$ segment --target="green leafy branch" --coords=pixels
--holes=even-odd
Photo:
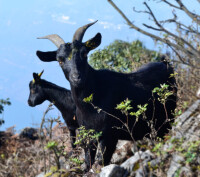
[[[140,115],[143,115],[144,118],[146,116],[144,115],[147,110],[147,108],[148,104],[143,104],[145,105],[137,105],[138,110],[135,112],[130,112],[131,117],[132,116],[136,116],[136,121],[138,121]]]
[[[159,87],[155,87],[152,92],[155,93],[157,93],[158,97],[159,95],[158,100],[164,105],[166,102],[168,97],[174,94],[173,93],[173,92],[168,90],[169,86],[170,85],[164,84],[160,84],[160,89]]]
[[[93,129],[88,129],[88,130],[84,127],[86,126],[80,126],[82,127],[78,128],[78,133],[76,143],[75,141],[74,145],[81,145],[85,147],[88,147],[90,143],[94,141],[98,141],[99,138],[102,134],[102,132],[95,132],[95,130]]]
[[[7,105],[11,105],[11,103],[8,97],[7,99],[3,100],[5,99],[0,99],[0,113],[1,115],[4,111],[4,106]],[[0,127],[4,122],[3,118],[0,118]]]
[[[60,162],[59,160],[61,156],[65,156],[66,154],[66,152],[64,152],[65,146],[61,145],[63,146],[59,146],[59,143],[56,141],[49,141],[45,147],[45,149],[48,149],[54,152],[55,158],[56,163],[58,171],[60,168]]]
[[[130,101],[127,97],[127,99],[123,101],[119,104],[118,103],[116,109],[120,110],[121,112],[127,116],[129,115],[134,116],[136,117],[136,121],[138,121],[140,115],[144,115],[145,111],[146,112],[148,104],[141,105],[137,105],[138,110],[135,112],[128,112],[132,109],[134,108],[131,106],[131,99]]]

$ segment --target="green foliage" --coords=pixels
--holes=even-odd
[[[200,141],[192,141],[194,142],[189,142],[188,145],[189,145],[186,152],[184,154],[185,160],[186,158],[186,163],[190,163],[196,160],[198,156],[197,154],[199,154],[200,148],[199,150]]]
[[[160,143],[155,144],[154,148],[151,150],[154,152],[158,152],[158,149],[159,151],[162,146],[163,146],[163,142],[158,142]]]
[[[192,141],[190,141],[186,143],[184,138],[171,138],[171,136],[169,136],[169,138],[167,141],[160,139],[154,146],[152,150],[157,156],[160,156],[160,158],[164,158],[164,159],[169,156],[165,154],[175,154],[184,158],[184,160],[179,162],[176,162],[180,164],[180,168],[176,170],[175,176],[180,176],[181,168],[185,166],[187,166],[193,168],[194,171],[199,170],[200,165],[198,160],[200,151],[200,140]],[[164,168],[165,167],[160,164],[158,165],[160,169]],[[167,150],[165,146],[167,144],[168,144],[168,148]]]
[[[93,94],[91,94],[91,95],[83,99],[83,101],[87,103],[91,103],[93,100]]]
[[[123,101],[119,104],[118,103],[116,109],[121,110],[121,112],[127,115],[128,115],[128,111],[132,109],[131,105],[129,104],[131,104],[131,100],[128,100],[128,97],[127,99]]]
[[[46,177],[65,177],[69,176],[69,172],[67,170],[63,169],[59,169],[55,166],[51,166],[50,171],[43,176]]]
[[[172,75],[171,73],[169,78],[171,78],[177,76],[179,74],[176,72],[175,71]]]
[[[1,154],[0,157],[3,159],[5,159],[5,154]]]
[[[180,177],[181,169],[182,168],[178,168],[178,170],[176,170],[174,177]]]
[[[88,147],[91,142],[94,141],[98,141],[99,138],[102,134],[102,132],[94,132],[96,131],[92,129],[88,129],[88,131],[84,126],[80,126],[82,127],[78,128],[79,132],[77,136],[77,139],[75,143],[73,144],[78,145],[80,145],[84,147]]]
[[[47,149],[53,149],[57,147],[58,146],[58,142],[54,141],[49,141],[46,146]]]
[[[182,114],[182,110],[175,109],[175,112],[173,113],[174,117],[180,116]]]
[[[119,40],[117,40],[112,43],[103,49],[102,50],[98,50],[91,54],[89,58],[89,62],[94,68],[99,69],[108,69],[120,72],[130,72],[132,71],[146,62],[159,60],[160,54],[154,51],[149,50],[145,48],[142,42],[138,40],[131,42],[131,43]]]
[[[169,85],[165,84],[161,84],[159,89],[159,87],[154,88],[152,92],[154,93],[158,93],[156,94],[160,97],[158,99],[162,104],[166,104],[164,103],[166,102],[168,97],[171,95],[173,95],[173,92],[169,91],[168,89]]]
[[[140,162],[139,161],[135,163],[133,167],[132,171],[137,171],[140,167]]]
[[[143,115],[143,117],[145,112],[146,112],[148,104],[142,105],[137,105],[138,110],[135,112],[128,112],[132,109],[134,108],[131,106],[131,99],[130,101],[127,97],[127,99],[123,101],[119,104],[118,103],[116,109],[120,110],[121,112],[127,116],[129,115],[134,116],[136,117],[136,121],[138,121],[140,115]]]
[[[75,164],[79,166],[83,164],[84,162],[84,161],[77,158],[70,158],[70,161],[74,162]]]
[[[137,105],[138,110],[135,112],[130,112],[131,117],[132,116],[136,116],[136,121],[138,121],[139,116],[142,115],[144,115],[145,111],[146,112],[148,104],[144,104],[146,105],[141,106],[143,105]],[[145,116],[143,116],[143,117],[144,117]]]
[[[60,162],[59,160],[61,156],[65,156],[66,154],[65,150],[64,152],[65,146],[63,145],[59,145],[59,143],[55,141],[49,141],[45,147],[47,149],[48,149],[54,153],[54,158],[56,162],[57,167],[55,168],[60,169]]]
[[[3,100],[5,99],[0,99],[0,114],[2,114],[4,110],[4,106],[7,105],[11,105],[11,103],[8,97],[7,99]],[[4,122],[3,118],[0,118],[0,127]]]

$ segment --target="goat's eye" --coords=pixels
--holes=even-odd
[[[64,63],[61,61],[59,61],[59,64],[62,65]]]

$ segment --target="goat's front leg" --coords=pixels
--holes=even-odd
[[[70,139],[72,148],[75,148],[77,146],[75,145],[74,144],[76,140],[76,130],[72,129],[69,129],[70,135]]]
[[[85,160],[86,166],[86,170],[89,171],[89,170],[92,166],[94,164],[95,158],[97,147],[97,142],[95,143],[93,142],[92,144],[91,142],[88,148],[84,148],[85,154]]]
[[[98,158],[99,164],[103,164],[105,166],[109,164],[113,154],[116,148],[116,147],[118,140],[113,138],[114,137],[109,136],[110,138],[107,137],[106,139],[102,139],[100,142],[100,152],[98,152]]]

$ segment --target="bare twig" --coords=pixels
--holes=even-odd
[[[190,50],[172,42],[166,38],[162,38],[146,31],[145,31],[142,29],[134,25],[126,16],[116,5],[112,0],[108,0],[108,1],[113,7],[113,8],[117,10],[119,14],[123,17],[129,26],[133,29],[137,30],[139,32],[152,38],[155,40],[160,41],[177,49],[178,50],[182,51],[183,52],[187,55],[191,57],[195,57],[199,60],[200,60],[199,55],[198,53],[198,57],[197,54],[198,52],[195,51],[195,53],[191,52]]]
[[[184,43],[185,44],[194,52],[191,53],[193,53],[197,56],[199,56],[199,52],[188,42],[182,38],[172,33],[163,27],[157,20],[151,9],[145,1],[144,4],[147,8],[149,11],[149,13],[152,17],[155,23],[162,31],[175,38],[175,40],[177,40]]]
[[[182,2],[182,0],[175,0],[179,5],[181,10],[182,9],[191,19],[192,17],[192,21],[193,20],[198,24],[200,25],[200,16],[196,14],[191,12],[186,8]]]
[[[44,168],[45,174],[47,169],[46,164],[46,153],[44,148],[44,144],[43,137],[44,139],[43,135],[44,136],[43,126],[45,122],[45,117],[48,112],[52,109],[53,104],[51,103],[50,103],[43,115],[42,121],[40,125],[39,134],[40,143],[41,143],[43,149],[44,163]]]
[[[162,2],[164,2],[170,6],[177,9],[181,10],[181,8],[180,7],[175,5],[171,3],[166,0],[162,0]]]

